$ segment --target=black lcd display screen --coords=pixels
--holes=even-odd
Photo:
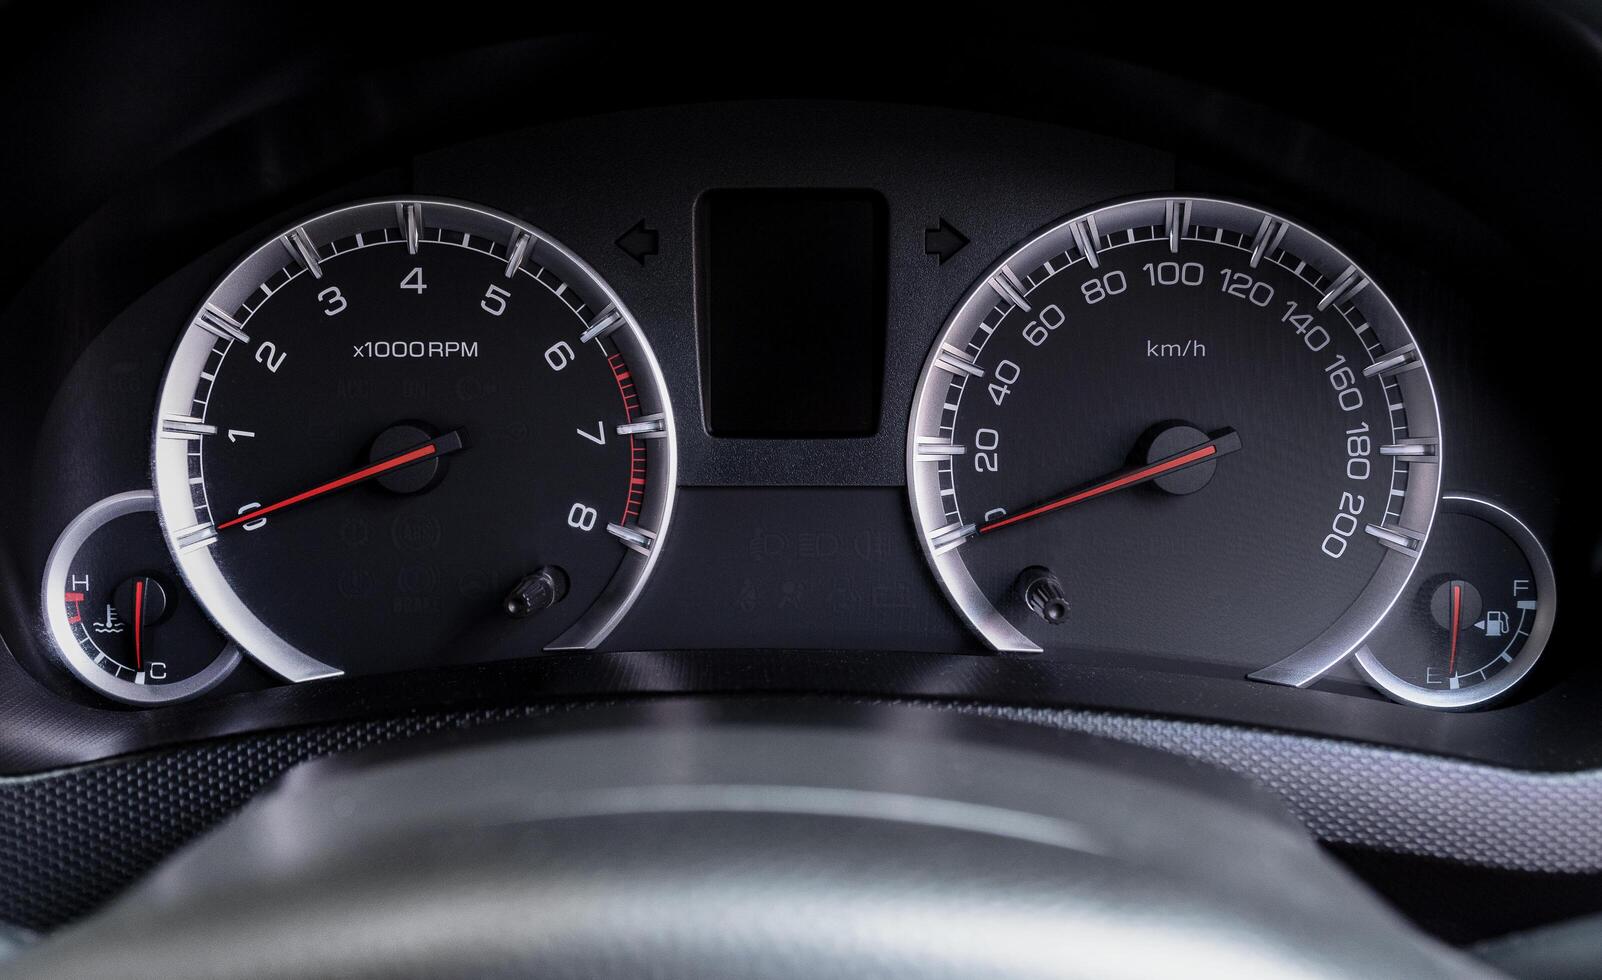
[[[697,306],[701,347],[703,405],[706,428],[713,436],[739,438],[841,438],[873,435],[879,423],[886,325],[886,205],[878,192],[858,190],[719,190],[702,193],[697,210]]]

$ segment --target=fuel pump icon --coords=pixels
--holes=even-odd
[[[1504,612],[1499,610],[1487,611],[1486,617],[1473,625],[1483,631],[1488,638],[1493,638],[1503,636],[1509,632],[1509,616]]]

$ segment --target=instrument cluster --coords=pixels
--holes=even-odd
[[[1494,330],[1370,221],[1215,170],[1185,170],[1166,150],[993,116],[876,105],[734,103],[580,119],[417,154],[404,175],[374,176],[194,248],[195,258],[95,334],[56,389],[41,430],[80,432],[72,447],[43,439],[14,572],[36,599],[4,636],[52,698],[147,708],[348,679],[535,660],[734,649],[777,659],[818,650],[1125,671],[1134,690],[1153,674],[1231,684],[1240,700],[1277,688],[1455,712],[1519,702],[1554,636],[1559,574],[1551,557],[1556,478],[1492,452],[1476,434],[1512,400],[1480,394],[1484,377],[1528,368],[1521,345],[1503,344],[1498,369],[1474,362]],[[716,152],[695,133],[763,133]],[[649,162],[610,153],[624,133]],[[806,142],[823,124],[838,127],[829,147]],[[1540,467],[1544,445],[1520,449]]]

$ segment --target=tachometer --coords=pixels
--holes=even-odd
[[[670,518],[675,482],[673,417],[649,344],[617,294],[573,253],[537,228],[486,208],[434,199],[368,202],[315,215],[261,245],[230,271],[200,306],[177,344],[162,385],[154,444],[155,480],[162,522],[184,578],[213,618],[245,652],[287,679],[402,669],[454,658],[485,659],[596,645],[628,610],[653,566]]]
[[[1436,506],[1440,461],[1440,421],[1425,361],[1401,315],[1367,273],[1328,242],[1285,218],[1249,205],[1201,198],[1151,198],[1112,205],[1064,220],[1004,257],[964,299],[939,335],[916,393],[907,447],[910,499],[923,548],[949,598],[985,642],[999,650],[1077,649],[1194,660],[1252,669],[1283,660],[1264,678],[1304,685],[1354,648],[1397,600],[1426,542]]]

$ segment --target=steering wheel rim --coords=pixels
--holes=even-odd
[[[1162,754],[1078,735],[909,707],[706,703],[686,701],[576,713],[305,765],[100,914],[40,945],[14,964],[26,976],[435,976],[448,975],[812,977],[830,975],[990,977],[1149,976],[1183,967],[1187,975],[1485,977],[1486,969],[1415,931],[1325,856],[1267,795],[1234,777]]]

